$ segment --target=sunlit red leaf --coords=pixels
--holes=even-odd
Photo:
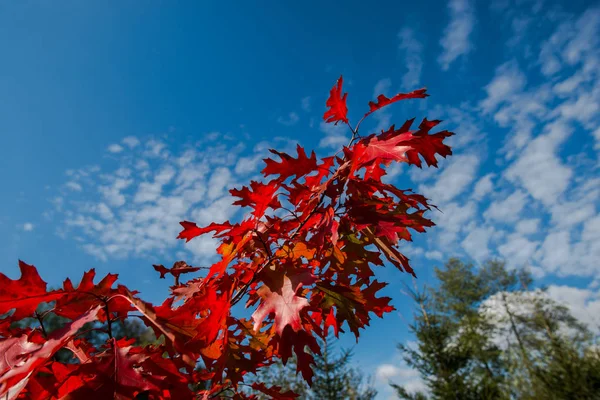
[[[289,325],[294,331],[301,330],[301,324],[300,311],[309,304],[307,299],[297,295],[297,291],[303,286],[312,284],[315,278],[308,274],[302,273],[294,275],[290,277],[283,275],[281,280],[278,279],[273,285],[279,287],[271,287],[264,285],[258,292],[262,299],[262,303],[252,315],[254,322],[254,330],[259,330],[262,322],[269,314],[274,313],[275,316],[274,321],[276,332],[281,336],[284,328]]]
[[[189,265],[184,261],[176,261],[171,268],[167,268],[162,265],[153,265],[155,270],[160,273],[160,278],[164,279],[166,274],[172,274],[177,280],[181,274],[189,273],[198,271],[201,269],[198,267],[193,267]]]
[[[40,303],[53,301],[61,297],[65,292],[58,290],[47,292],[46,287],[46,283],[41,278],[37,270],[34,266],[19,260],[19,267],[21,271],[21,277],[17,280],[12,280],[0,272],[0,316],[12,309],[16,311],[12,314],[11,319],[18,320],[32,315]]]
[[[317,169],[317,163],[316,154],[312,151],[310,159],[306,154],[305,150],[299,145],[297,147],[298,158],[294,158],[286,153],[279,152],[275,150],[270,150],[270,152],[277,155],[281,158],[280,162],[270,159],[263,159],[266,165],[262,172],[265,176],[274,175],[279,175],[279,180],[284,180],[293,176],[297,178],[308,174]]]
[[[326,106],[330,108],[324,113],[323,119],[328,123],[334,122],[336,124],[341,121],[341,122],[348,123],[347,114],[348,110],[347,108],[346,101],[347,93],[342,95],[342,90],[343,78],[341,75],[340,77],[330,92],[330,95],[326,102]]]
[[[0,399],[7,395],[10,388],[15,386],[19,386],[23,380],[27,380],[36,369],[44,364],[62,347],[73,338],[73,336],[84,324],[95,320],[101,307],[98,306],[89,310],[78,318],[57,331],[53,332],[43,344],[34,343],[30,342],[28,337],[24,336],[5,339],[0,341],[0,354],[4,354],[0,359]]]
[[[365,115],[365,117],[378,110],[388,105],[396,102],[401,100],[419,98],[424,98],[430,96],[426,92],[426,88],[422,88],[408,93],[399,93],[391,98],[387,98],[385,95],[381,94],[377,97],[377,102],[370,101],[369,106],[370,110]]]

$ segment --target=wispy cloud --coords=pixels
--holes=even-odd
[[[399,47],[407,71],[404,74],[402,80],[402,87],[406,90],[412,90],[420,86],[423,63],[422,58],[423,46],[416,38],[413,30],[409,28],[404,28],[399,32],[398,37],[400,42]]]
[[[110,145],[109,145],[107,150],[111,153],[119,153],[123,151],[123,147],[121,145],[117,144],[112,144]]]
[[[101,260],[120,259],[143,255],[149,252],[160,255],[183,248],[194,256],[196,261],[212,256],[216,248],[216,242],[210,238],[202,238],[185,245],[176,240],[181,220],[194,220],[201,224],[233,218],[237,210],[231,205],[233,201],[226,189],[239,185],[239,176],[257,172],[258,161],[266,156],[268,145],[264,143],[258,144],[251,153],[243,153],[244,145],[227,139],[224,135],[219,135],[219,142],[206,141],[195,144],[191,143],[180,150],[171,149],[165,142],[152,138],[136,144],[129,154],[118,154],[113,166],[94,169],[84,168],[70,172],[60,202],[55,204],[54,216],[59,222],[59,232],[65,237],[79,236],[79,244],[83,250]],[[82,188],[75,197],[74,185]],[[243,159],[252,161],[243,165]]]
[[[301,102],[301,106],[304,112],[309,112],[311,111],[311,97],[309,96],[302,98]]]
[[[516,61],[514,60],[502,65],[496,69],[495,75],[491,82],[485,86],[485,90],[488,96],[480,103],[484,113],[488,113],[496,109],[498,105],[511,100],[511,96],[521,91],[525,85],[526,81],[525,75],[520,70]]]
[[[450,22],[444,31],[444,35],[440,41],[443,50],[438,59],[439,64],[443,70],[448,70],[452,62],[462,55],[466,55],[473,50],[473,44],[471,40],[471,35],[474,28],[475,22],[474,3],[470,0],[451,0],[448,4],[450,18]]]
[[[130,148],[133,148],[139,145],[140,143],[139,139],[137,137],[133,136],[129,136],[122,139],[122,143],[126,145]]]
[[[298,114],[294,112],[290,112],[287,117],[278,117],[277,122],[283,125],[288,126],[292,126],[296,124],[299,120],[299,118]]]
[[[552,68],[543,62],[530,64],[524,69],[516,57],[499,64],[488,84],[484,85],[481,98],[464,103],[452,114],[447,107],[434,108],[437,117],[447,119],[445,127],[458,133],[453,139],[454,157],[440,162],[441,173],[431,174],[428,170],[410,172],[409,176],[422,192],[439,206],[443,213],[430,215],[438,226],[428,234],[425,253],[438,251],[447,256],[464,254],[480,262],[488,257],[504,257],[516,266],[527,264],[537,276],[596,276],[600,269],[595,259],[600,258],[600,218],[598,207],[600,203],[600,180],[597,176],[597,150],[600,133],[600,87],[599,83],[600,44],[594,35],[600,27],[599,8],[591,8],[578,17],[567,15],[546,41],[538,45],[541,60],[550,43],[556,65]],[[505,138],[502,147],[488,147],[491,139],[484,131],[491,131]],[[539,15],[531,15],[531,24],[538,26],[547,16],[538,8]],[[472,137],[461,143],[463,131]],[[543,78],[552,71],[552,81]],[[579,149],[573,147],[575,143],[583,143]],[[463,120],[470,120],[470,125],[464,125]],[[592,145],[585,145],[588,136]]]
[[[324,121],[320,121],[319,128],[321,132],[325,133],[325,136],[321,139],[319,143],[319,147],[326,148],[340,149],[342,145],[347,145],[351,136],[348,127],[342,124],[341,123],[337,125],[326,123]]]

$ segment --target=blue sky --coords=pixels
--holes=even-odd
[[[421,284],[432,282],[433,267],[452,255],[481,262],[489,257],[503,257],[513,266],[529,265],[540,284],[548,285],[552,296],[571,305],[574,313],[597,328],[600,311],[600,224],[599,205],[600,99],[600,3],[591,1],[453,1],[379,2],[377,8],[361,2],[103,2],[1,2],[0,7],[0,181],[0,272],[18,277],[17,259],[35,264],[49,284],[58,286],[65,277],[77,278],[92,266],[100,273],[118,272],[122,282],[141,291],[142,298],[159,303],[165,296],[168,282],[160,281],[150,265],[184,259],[202,265],[210,262],[216,243],[207,237],[186,244],[175,239],[183,218],[203,223],[236,217],[227,190],[257,177],[268,148],[291,151],[297,142],[323,156],[336,152],[346,133],[321,123],[328,91],[340,74],[344,75],[351,121],[356,121],[378,93],[393,94],[426,86],[432,97],[394,105],[376,115],[363,129],[382,129],[414,117],[446,120],[440,127],[454,131],[454,156],[440,163],[440,170],[393,167],[391,179],[400,187],[411,187],[427,196],[444,212],[428,215],[439,225],[402,248],[411,258]],[[381,399],[388,398],[387,379],[417,387],[420,383],[395,351],[395,343],[410,340],[406,327],[412,312],[401,283],[413,284],[409,278],[388,267],[379,277],[392,283],[385,291],[399,311],[373,323],[355,349],[355,362],[376,377]]]

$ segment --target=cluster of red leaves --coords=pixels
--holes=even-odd
[[[437,166],[436,155],[445,157],[452,152],[443,142],[452,132],[428,133],[439,121],[423,120],[416,130],[411,130],[412,120],[382,132],[363,137],[349,124],[341,77],[330,93],[324,118],[328,123],[347,123],[353,138],[338,154],[318,160],[314,152],[309,157],[300,145],[295,156],[271,150],[279,159],[265,159],[264,182],[252,181],[248,187],[231,190],[236,205],[252,210],[240,223],[213,223],[205,228],[184,220],[179,238],[189,240],[209,232],[220,241],[218,260],[205,275],[180,284],[179,275],[200,270],[181,261],[171,268],[155,265],[162,278],[169,273],[176,279],[169,298],[159,307],[145,302],[123,286],[112,287],[118,277],[110,274],[95,285],[93,270],[86,272],[77,288],[67,278],[62,289],[49,291],[34,267],[21,262],[22,278],[13,281],[0,273],[0,355],[0,399],[51,399],[108,398],[131,399],[142,394],[151,399],[215,398],[226,389],[234,392],[233,398],[254,398],[237,390],[246,375],[281,358],[284,362],[295,352],[299,371],[309,384],[312,379],[313,353],[321,353],[316,337],[324,338],[331,327],[336,335],[348,328],[358,339],[360,329],[368,325],[372,314],[380,317],[393,310],[388,297],[378,297],[377,292],[387,284],[375,280],[372,266],[383,266],[385,259],[400,270],[415,275],[406,257],[396,248],[400,240],[411,240],[410,229],[421,233],[434,224],[423,215],[431,206],[424,197],[383,182],[385,167],[394,161],[417,165]],[[112,338],[110,327],[115,320],[126,318],[134,310],[158,336],[164,336],[164,343],[138,348],[129,340]],[[71,321],[61,329],[46,335],[42,315],[35,312],[42,302],[53,302],[52,312]],[[103,322],[108,341],[97,349],[81,337],[81,327],[90,320]],[[398,100],[427,97],[424,89],[388,98],[382,95],[369,105],[368,115]],[[297,398],[292,392],[281,393],[280,388],[254,383],[251,387],[277,399]],[[250,320],[231,315],[232,306],[245,298],[246,307],[256,307]],[[62,364],[54,356],[60,348],[70,349],[78,362]],[[13,322],[35,316],[41,325],[15,329]]]

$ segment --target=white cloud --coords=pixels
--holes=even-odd
[[[515,222],[519,217],[526,203],[527,195],[521,191],[518,190],[502,200],[492,202],[488,208],[484,213],[484,217],[487,219],[503,222]]]
[[[164,158],[168,156],[166,149],[166,144],[158,140],[152,139],[147,141],[145,145],[146,149],[143,154],[147,157],[152,158]]]
[[[475,25],[475,16],[473,6],[473,2],[469,0],[451,0],[448,5],[450,16],[450,22],[444,31],[444,35],[440,41],[443,51],[437,59],[443,70],[447,70],[452,62],[456,60],[459,56],[467,54],[474,48],[470,37]]]
[[[212,202],[212,203],[193,210],[191,214],[195,222],[196,222],[201,226],[205,226],[215,221],[228,221],[235,213],[238,208],[232,205],[235,200],[232,196],[227,195]]]
[[[408,28],[404,28],[397,34],[400,41],[399,48],[401,50],[403,59],[407,70],[402,79],[402,85],[405,90],[411,90],[415,89],[420,85],[423,63],[422,58],[423,46],[415,37],[413,29]]]
[[[594,147],[596,150],[600,150],[600,127],[598,127],[593,133],[593,135],[595,139],[595,143]]]
[[[518,233],[508,235],[508,236],[506,241],[498,247],[498,251],[504,259],[509,260],[511,266],[520,267],[527,266],[530,262],[538,247],[539,243],[535,241],[531,241]]]
[[[464,155],[457,155],[453,156],[443,169],[435,183],[431,186],[421,185],[420,190],[425,196],[432,199],[440,204],[453,200],[457,196],[464,192],[473,181],[475,177],[479,163],[479,158],[471,153]]]
[[[389,128],[391,124],[391,113],[385,109],[383,109],[373,114],[372,118],[376,120],[377,124],[373,131],[378,132],[385,130]],[[373,92],[373,97],[375,98],[381,94],[387,95],[389,97],[392,95],[389,93],[391,86],[391,81],[389,78],[385,78],[378,81],[375,86]]]
[[[537,137],[529,143],[516,161],[505,171],[504,175],[509,181],[520,183],[529,193],[535,199],[548,206],[554,204],[567,188],[570,182],[573,173],[571,169],[562,163],[560,158],[556,154],[558,147],[571,133],[572,128],[559,121],[546,125],[546,133]]]
[[[34,229],[34,225],[32,223],[28,222],[23,224],[22,229],[25,231],[32,231]]]
[[[567,20],[559,25],[555,32],[551,35],[549,39],[542,43],[539,58],[539,63],[541,67],[541,72],[547,76],[551,76],[559,72],[562,67],[560,56],[557,51],[572,37],[574,29],[572,22]]]
[[[309,96],[302,98],[301,102],[301,106],[304,112],[309,112],[311,111],[311,97]]]
[[[287,117],[282,117],[280,116],[277,120],[277,122],[283,125],[288,126],[292,126],[296,124],[299,120],[299,118],[298,114],[294,112],[290,112]]]
[[[499,105],[506,101],[510,101],[512,96],[516,93],[522,90],[526,83],[525,75],[521,72],[516,61],[513,60],[502,65],[497,68],[493,79],[485,88],[487,96],[480,104],[484,113],[488,113],[494,110]]]
[[[119,207],[125,204],[125,196],[120,192],[129,187],[133,182],[132,180],[115,177],[106,177],[106,179],[110,181],[108,185],[99,186],[98,189],[103,196],[110,205],[117,207]]]
[[[236,185],[237,176],[232,172],[245,146],[221,135],[219,142],[185,147],[179,154],[171,154],[164,143],[153,138],[131,149],[131,153],[117,156],[118,166],[111,170],[83,168],[69,173],[69,181],[76,179],[83,189],[76,196],[71,192],[65,192],[59,203],[55,203],[55,214],[61,219],[59,233],[77,237],[82,249],[100,260],[121,259],[134,256],[145,257],[150,253],[156,256],[176,253],[177,245],[193,256],[195,262],[207,262],[207,258],[215,254],[217,242],[209,236],[195,239],[186,245],[175,238],[181,229],[179,221],[195,219],[200,225],[233,218],[238,208],[230,206],[233,200],[225,191]],[[259,153],[263,155],[268,144],[263,143],[256,146],[254,151],[247,153],[244,157],[254,158]],[[288,141],[278,140],[288,147]],[[100,193],[100,197],[94,195],[95,189]]]
[[[489,173],[479,179],[474,188],[473,193],[473,198],[476,200],[480,200],[482,199],[493,190],[493,184],[492,180],[496,175],[493,173]]]
[[[517,223],[516,227],[516,231],[524,235],[532,234],[536,233],[539,229],[540,223],[540,219],[536,218],[531,218],[533,219],[522,219]]]
[[[74,181],[68,181],[64,186],[73,191],[81,191],[82,189],[81,185],[78,183]]]
[[[140,143],[139,139],[134,136],[129,136],[122,139],[122,143],[126,145],[130,148],[134,148],[140,144]]]
[[[134,198],[134,202],[141,203],[155,201],[161,196],[163,186],[169,182],[175,175],[176,172],[173,166],[166,165],[154,175],[154,182],[141,182]]]
[[[459,233],[465,230],[470,222],[474,219],[478,208],[474,202],[468,202],[463,205],[453,202],[439,207],[442,213],[433,213],[430,217],[436,224],[436,232],[437,236],[435,242],[435,247],[438,248],[451,250],[452,245],[456,242]]]
[[[119,153],[123,151],[123,147],[121,145],[117,144],[112,144],[108,146],[107,150],[111,153]]]
[[[349,128],[341,123],[337,125],[332,124],[321,121],[319,127],[321,132],[325,133],[325,136],[321,139],[319,143],[319,147],[326,148],[331,148],[337,150],[341,148],[349,143],[351,137],[351,133],[349,132]]]
[[[588,125],[598,116],[598,111],[600,110],[600,106],[594,96],[589,93],[582,93],[577,96],[577,98],[570,101],[565,102],[554,110],[553,115],[559,115],[568,120],[570,119],[581,122],[585,126],[594,127],[595,124]]]
[[[555,273],[560,271],[563,268],[568,269],[571,263],[570,258],[571,246],[570,241],[571,237],[569,231],[556,231],[548,234],[545,239],[540,250],[540,257],[541,264],[546,271]]]
[[[581,321],[588,325],[591,330],[596,333],[600,333],[600,292],[597,290],[592,290],[561,285],[549,285],[547,291],[548,296],[555,301],[568,307],[573,315]]]
[[[551,222],[556,226],[562,228],[567,228],[581,223],[596,215],[596,208],[595,204],[597,200],[597,196],[593,196],[590,198],[581,198],[574,201],[566,201],[555,204],[551,208]]]
[[[241,157],[236,164],[234,169],[236,174],[246,174],[250,173],[255,172],[262,161],[264,155],[260,154],[254,155],[256,156]]]
[[[389,96],[389,92],[392,83],[390,78],[383,78],[378,81],[375,86],[373,92],[373,96],[375,99],[378,95],[382,94],[387,95]]]
[[[490,256],[489,243],[495,232],[494,227],[482,227],[471,229],[469,233],[462,242],[461,245],[470,257],[480,263],[486,260]]]
[[[433,251],[428,251],[424,253],[424,256],[428,259],[442,261],[444,257],[442,252],[435,250]]]
[[[409,366],[402,360],[397,363],[398,365],[390,363],[386,363],[378,365],[375,370],[375,385],[380,395],[388,395],[390,399],[397,398],[392,394],[393,390],[389,384],[394,383],[402,386],[410,393],[419,392],[423,392],[427,393],[427,387],[420,377],[419,372]]]
[[[229,187],[232,182],[232,177],[231,173],[229,169],[224,167],[220,167],[215,170],[211,175],[210,179],[208,183],[208,199],[212,200],[217,198],[223,195],[224,190]]]
[[[582,61],[587,56],[591,53],[597,51],[600,34],[600,8],[591,8],[586,10],[574,25],[573,37],[566,46],[563,52],[563,57],[568,63],[572,65]]]

